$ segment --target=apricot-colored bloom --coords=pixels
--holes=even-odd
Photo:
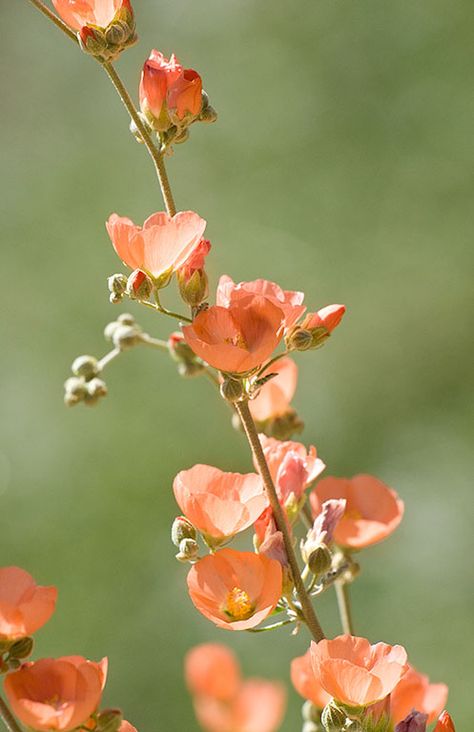
[[[198,464],[188,470],[181,471],[174,479],[173,488],[176,500],[182,511],[188,519],[201,533],[210,538],[220,540],[228,538],[252,525],[269,504],[261,478],[255,473],[244,474],[224,472],[212,466]]]
[[[173,53],[169,60],[159,51],[153,49],[144,65],[141,77],[139,93],[141,111],[147,116],[151,115],[158,124],[159,128],[166,130],[171,125],[167,114],[171,109],[180,121],[188,114],[196,116],[201,112],[202,104],[202,81],[198,73],[192,69],[184,69]]]
[[[444,710],[439,717],[437,724],[433,732],[455,732],[455,727],[452,719],[448,712]]]
[[[448,695],[448,686],[443,683],[431,684],[427,676],[416,671],[413,667],[409,666],[408,671],[396,686],[391,695],[390,706],[390,715],[395,724],[404,719],[412,709],[427,714],[429,724],[436,719],[445,706]]]
[[[370,646],[368,639],[347,635],[342,635],[332,640],[323,640],[318,643],[311,642],[311,657],[314,674],[325,691],[341,703],[351,706],[368,706],[382,699],[391,693],[408,668],[406,650],[400,645],[390,646],[382,642]]]
[[[284,314],[284,323],[286,329],[294,324],[305,311],[306,307],[302,305],[304,298],[304,293],[293,291],[284,291],[277,284],[264,279],[259,279],[254,281],[235,284],[229,275],[222,275],[219,280],[216,297],[216,304],[223,307],[229,307],[240,299],[245,297],[250,294],[261,295],[265,297],[282,310]]]
[[[4,683],[5,692],[12,709],[21,722],[32,729],[44,732],[55,730],[66,732],[86,722],[99,705],[106,677],[107,663],[105,658],[99,663],[95,663],[78,656],[69,656],[56,659],[47,658],[34,662],[25,663],[18,671],[8,674]]]
[[[373,476],[365,474],[359,474],[350,479],[343,478],[329,477],[322,479],[311,492],[310,499],[313,515],[316,516],[320,513],[322,505],[326,500],[340,498],[346,499],[346,512],[334,530],[334,539],[337,544],[354,549],[360,549],[376,543],[388,537],[399,525],[403,516],[404,504],[395,491]]]
[[[291,663],[291,680],[297,692],[304,698],[310,701],[317,707],[321,709],[330,701],[331,697],[322,687],[315,675],[312,668],[311,659],[311,652],[309,648],[305,655],[294,658]]]
[[[249,402],[249,407],[254,420],[262,422],[266,420],[280,417],[289,411],[291,401],[296,390],[298,375],[298,368],[295,362],[289,357],[285,357],[273,364],[262,373],[262,378],[270,373],[276,373],[277,375],[265,384],[260,390],[257,397]]]
[[[156,278],[169,274],[181,267],[200,245],[202,235],[206,226],[206,221],[191,211],[179,212],[172,217],[163,212],[154,213],[144,222],[143,227],[137,226],[130,219],[112,214],[105,225],[115,250],[124,263],[132,269],[141,269]]]
[[[45,587],[37,585],[31,575],[19,567],[12,566],[0,568],[0,640],[14,641],[32,634],[46,623],[53,614],[57,598],[57,589],[52,586]]]
[[[286,704],[286,695],[284,687],[280,683],[251,678],[243,682],[235,698],[231,701],[226,703],[210,696],[199,696],[194,699],[194,704],[196,716],[201,726],[208,732],[275,732],[281,724]]]
[[[195,318],[192,324],[183,328],[183,333],[187,343],[197,355],[209,364],[224,372],[239,373],[250,371],[261,365],[272,353],[282,338],[283,331],[282,326],[283,312],[266,298],[261,296],[248,295],[239,299],[228,307],[214,306],[200,312]]]
[[[280,441],[261,434],[259,436],[272,478],[275,484],[280,501],[284,504],[292,493],[297,500],[301,498],[305,490],[318,476],[325,468],[323,461],[317,457],[316,447],[310,446],[309,450],[302,444],[295,441]]]
[[[309,330],[321,327],[325,327],[330,334],[338,325],[339,325],[346,310],[345,306],[340,304],[335,304],[324,307],[315,313],[308,313],[302,322],[301,327]]]
[[[95,25],[105,29],[113,19],[116,13],[123,7],[131,12],[131,6],[129,0],[52,0],[56,10],[63,20],[74,30],[79,30],[86,24]]]
[[[126,720],[122,720],[118,732],[138,732],[136,728],[129,722]]]
[[[243,630],[254,627],[266,618],[274,609],[281,595],[282,587],[282,569],[280,563],[263,555],[227,549],[223,549],[201,559],[191,568],[187,579],[188,589],[192,602],[199,611],[218,626],[228,630]]]
[[[222,701],[229,701],[235,698],[240,687],[241,681],[239,665],[234,653],[225,645],[218,643],[205,643],[195,647],[188,652],[185,658],[185,679],[189,690],[193,695],[206,696]]]

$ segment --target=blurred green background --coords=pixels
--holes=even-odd
[[[473,646],[473,510],[469,465],[471,439],[468,372],[471,365],[469,302],[474,185],[472,0],[389,2],[385,0],[200,0],[134,1],[141,43],[122,56],[117,67],[135,95],[142,60],[153,46],[198,69],[220,117],[215,126],[195,125],[188,145],[178,147],[168,166],[179,209],[193,208],[206,218],[213,248],[208,267],[214,283],[222,271],[239,280],[263,276],[304,292],[311,308],[344,301],[349,309],[344,323],[324,349],[299,357],[301,380],[295,403],[307,425],[303,440],[316,444],[332,475],[372,472],[397,489],[406,502],[406,519],[394,537],[362,556],[363,572],[353,591],[357,631],[373,640],[404,643],[415,666],[451,686],[449,706],[461,732],[472,730]],[[170,487],[176,471],[200,461],[245,472],[251,465],[244,439],[230,428],[228,413],[205,380],[181,381],[166,356],[144,349],[126,354],[106,372],[110,395],[96,409],[65,409],[61,385],[76,354],[105,354],[102,326],[130,307],[150,333],[166,338],[170,324],[133,306],[110,306],[104,279],[120,268],[103,225],[112,210],[140,221],[162,206],[150,161],[128,132],[128,118],[104,74],[25,1],[0,3],[1,45],[2,289],[0,411],[0,563],[23,565],[42,583],[55,583],[61,592],[57,614],[37,636],[37,656],[77,653],[96,659],[108,654],[111,667],[105,702],[120,707],[140,731],[197,729],[181,675],[185,650],[199,642],[219,639],[238,651],[245,673],[289,679],[288,660],[306,650],[307,636],[237,634],[220,631],[193,610],[185,588],[186,569],[175,561],[168,530],[176,509]],[[333,596],[318,603],[323,623],[330,635],[339,631]],[[300,701],[292,691],[283,731],[300,730]]]

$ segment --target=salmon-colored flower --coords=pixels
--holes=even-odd
[[[254,627],[266,618],[274,609],[281,595],[282,587],[282,569],[280,563],[263,555],[227,549],[223,549],[205,557],[192,566],[187,579],[188,589],[192,602],[199,611],[218,626],[228,630],[243,630]]]
[[[321,709],[330,701],[331,697],[323,688],[313,672],[311,660],[311,652],[310,649],[302,656],[294,658],[291,663],[291,680],[297,692],[304,698],[310,701],[317,707]]]
[[[137,226],[130,219],[112,214],[105,225],[115,250],[124,263],[132,269],[140,269],[157,278],[169,275],[183,265],[193,253],[200,246],[201,238],[206,226],[206,222],[194,212],[190,211],[179,212],[172,217],[163,212],[154,213],[144,222],[143,227]]]
[[[381,642],[371,646],[367,639],[348,635],[342,635],[332,640],[323,640],[318,643],[311,642],[311,657],[314,674],[325,691],[341,703],[351,706],[368,706],[382,699],[391,693],[407,670],[407,655],[405,649],[400,645],[391,646]]]
[[[237,694],[241,683],[240,668],[234,653],[225,645],[218,643],[205,643],[195,647],[188,652],[185,659],[185,679],[189,690],[193,695],[206,696],[222,701],[231,701]]]
[[[192,324],[183,328],[183,333],[187,343],[197,355],[209,364],[224,372],[239,373],[250,371],[261,365],[272,353],[282,338],[283,312],[266,298],[261,296],[249,295],[239,299],[228,307],[214,306],[200,312],[195,318]]]
[[[52,0],[56,10],[63,20],[68,25],[74,30],[79,30],[86,25],[94,25],[104,29],[113,21],[116,14],[120,9],[124,8],[131,12],[132,10],[129,0]]]
[[[211,466],[198,464],[188,470],[181,471],[174,480],[173,487],[176,500],[182,511],[189,520],[204,536],[214,540],[224,540],[252,525],[269,504],[261,478],[255,473],[244,474],[236,473],[227,473]]]
[[[454,723],[451,717],[448,712],[444,710],[439,717],[437,724],[433,732],[455,732],[455,728]]]
[[[138,732],[136,728],[129,722],[126,720],[122,720],[118,732]]]
[[[4,683],[5,692],[13,711],[23,724],[41,732],[56,730],[67,732],[86,722],[99,705],[106,677],[107,663],[105,658],[99,663],[95,663],[78,656],[68,656],[56,659],[47,658],[34,662],[25,663],[18,671],[8,674]]]
[[[281,683],[252,678],[243,682],[235,698],[227,703],[209,696],[199,696],[194,699],[194,704],[196,716],[202,728],[208,732],[274,732],[279,728],[284,715],[286,704],[286,692]]]
[[[37,585],[29,573],[19,567],[11,566],[0,568],[0,640],[14,641],[32,634],[46,623],[53,614],[57,598],[57,589],[52,586],[45,587]]]
[[[376,543],[388,537],[399,525],[403,516],[404,504],[395,491],[373,476],[365,474],[359,474],[350,479],[331,477],[324,478],[316,486],[310,494],[310,499],[313,515],[316,516],[320,513],[322,505],[326,500],[341,498],[346,499],[346,512],[334,530],[334,539],[337,544],[353,549],[360,549]]]
[[[249,406],[253,419],[260,422],[280,417],[284,415],[290,410],[290,404],[296,390],[298,375],[298,368],[295,362],[291,358],[285,357],[270,366],[266,371],[262,373],[262,378],[271,373],[275,373],[278,375],[271,379],[260,389],[257,397],[249,402]]]
[[[306,307],[302,305],[304,298],[304,293],[295,291],[285,291],[277,284],[263,279],[235,284],[229,275],[223,275],[219,280],[216,297],[216,304],[220,306],[228,308],[239,300],[251,294],[264,296],[283,311],[285,329],[293,325],[305,311]]]
[[[308,313],[307,315],[301,323],[301,327],[308,330],[323,327],[330,333],[339,325],[346,310],[345,306],[340,304],[334,304],[323,308],[314,313]]]
[[[292,494],[298,501],[302,496],[304,491],[318,476],[325,469],[325,465],[321,459],[317,457],[316,447],[310,446],[309,450],[302,444],[295,441],[281,441],[261,435],[260,439],[266,460],[281,503],[284,504]]]
[[[175,116],[178,122],[184,119],[186,115],[197,116],[202,110],[202,83],[200,75],[192,69],[184,69],[173,53],[168,60],[160,51],[153,49],[144,65],[141,77],[139,93],[141,111],[152,120],[156,129],[167,130],[172,123],[169,113]]]
[[[448,686],[443,683],[431,684],[427,676],[416,671],[413,667],[409,666],[408,671],[397,685],[391,694],[390,707],[390,715],[395,724],[404,719],[413,708],[428,715],[428,723],[434,722],[445,706],[448,695]]]

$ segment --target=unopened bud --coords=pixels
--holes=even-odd
[[[65,392],[64,399],[66,406],[74,406],[84,399],[87,394],[87,388],[83,378],[71,377],[64,383]]]
[[[286,345],[288,350],[305,351],[312,347],[312,340],[313,342],[311,331],[297,327],[289,333],[286,339]]]
[[[95,377],[99,372],[98,361],[94,356],[83,355],[76,358],[73,363],[71,369],[74,375],[78,377],[83,377],[87,381]]]
[[[6,662],[7,669],[10,671],[15,671],[19,669],[22,664],[21,665],[21,661],[17,658],[9,658]]]
[[[113,345],[121,350],[127,350],[133,347],[139,343],[141,338],[140,332],[136,326],[126,325],[120,325],[114,332],[112,338]]]
[[[101,56],[105,51],[107,47],[107,43],[104,32],[100,28],[84,25],[77,34],[80,46],[83,51],[94,56]]]
[[[324,708],[321,715],[321,724],[326,732],[342,732],[347,720],[347,716],[345,712],[334,703],[334,701],[330,701]]]
[[[244,394],[244,389],[242,381],[240,380],[229,377],[225,377],[220,387],[220,392],[222,397],[228,401],[232,403],[240,401]]]
[[[173,522],[171,530],[171,538],[174,545],[179,547],[182,540],[187,539],[191,539],[196,540],[196,536],[197,536],[195,527],[183,516],[178,516]]]
[[[97,732],[118,732],[123,719],[123,716],[121,711],[117,709],[106,709],[98,715],[96,728]]]
[[[173,143],[178,144],[182,144],[186,142],[189,138],[190,136],[190,132],[188,128],[184,128],[175,135],[172,141]]]
[[[208,278],[204,269],[195,269],[189,277],[186,268],[178,271],[177,276],[178,283],[181,296],[185,303],[193,307],[197,307],[206,297],[208,293]]]
[[[33,638],[29,637],[25,637],[13,643],[9,650],[9,654],[10,658],[22,659],[26,658],[31,655],[33,649],[34,643]]]
[[[142,301],[148,300],[154,289],[154,285],[150,277],[146,273],[139,269],[135,269],[129,277],[127,283],[126,292],[130,298]]]
[[[329,338],[330,334],[326,327],[322,326],[320,327],[314,328],[310,330],[312,337],[312,341],[311,348],[315,349],[319,348],[324,345],[328,338]]]
[[[130,36],[130,30],[127,24],[123,21],[118,20],[111,23],[106,29],[105,34],[106,41],[108,45],[114,45],[118,46],[122,45],[127,42]]]
[[[293,435],[298,434],[304,430],[304,423],[294,409],[290,409],[283,415],[267,420],[259,425],[260,431],[265,433],[267,436],[272,437],[278,440],[283,441],[289,440]]]
[[[124,274],[118,273],[108,277],[107,281],[109,292],[118,295],[124,295],[127,285],[127,278]]]
[[[87,384],[87,393],[84,400],[88,406],[92,406],[96,404],[99,400],[101,398],[107,395],[107,387],[104,381],[98,378],[94,378],[89,382]]]
[[[317,577],[324,575],[331,569],[332,561],[332,557],[327,545],[322,544],[310,552],[307,563],[309,568],[313,575]]]
[[[117,321],[112,321],[105,326],[104,331],[104,336],[107,341],[112,341],[113,335],[115,331],[120,325]]]
[[[177,368],[179,375],[185,378],[191,378],[202,374],[205,369],[204,364],[197,362],[183,362],[185,361],[179,363]]]
[[[180,542],[179,547],[179,551],[177,555],[176,553],[176,558],[180,561],[184,562],[189,561],[194,561],[198,558],[199,548],[198,544],[195,539],[189,538],[185,538]]]
[[[129,313],[122,313],[117,317],[117,322],[121,324],[122,325],[126,325],[130,326],[136,324],[136,321],[133,315]]]
[[[212,123],[216,121],[218,117],[217,111],[209,104],[204,108],[203,108],[199,117],[199,121],[207,123]]]

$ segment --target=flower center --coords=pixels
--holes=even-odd
[[[226,614],[233,620],[244,620],[250,617],[253,612],[253,607],[247,592],[238,587],[235,587],[228,593],[225,610]]]
[[[350,509],[345,511],[344,518],[347,519],[357,521],[363,519],[363,515],[356,509]]]
[[[248,350],[247,344],[243,335],[239,332],[232,337],[228,337],[224,339],[227,344],[246,350]]]
[[[54,708],[57,712],[61,710],[66,706],[67,706],[67,703],[60,699],[60,698],[58,694],[54,694],[53,696],[48,699],[44,700],[44,702],[43,703]]]

